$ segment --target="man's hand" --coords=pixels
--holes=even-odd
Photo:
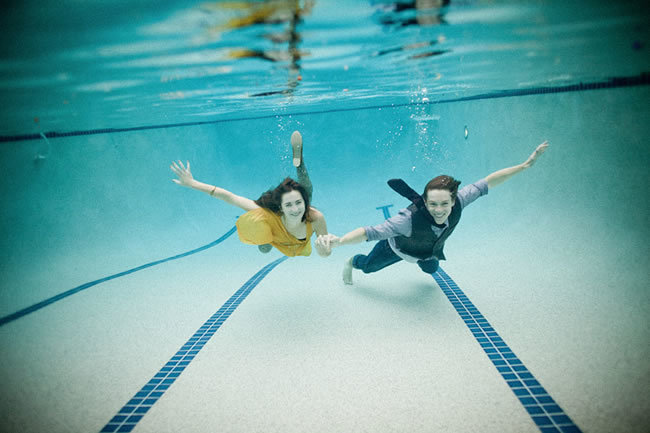
[[[540,144],[530,156],[522,165],[524,168],[528,168],[532,166],[539,157],[539,156],[545,152],[548,147],[549,146],[547,141],[545,141],[541,144]]]

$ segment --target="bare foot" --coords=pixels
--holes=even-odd
[[[352,276],[353,265],[352,264],[353,258],[349,258],[345,263],[343,271],[343,279],[344,283],[348,285],[353,285]]]
[[[294,131],[291,136],[291,142],[293,153],[293,165],[298,168],[302,162],[302,137],[299,131]]]

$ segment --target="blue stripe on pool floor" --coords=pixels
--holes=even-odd
[[[452,279],[440,268],[432,276],[450,301],[477,341],[511,389],[542,433],[577,433],[582,432],[579,428],[553,399],[494,329],[490,324]]]
[[[190,251],[167,258],[156,261],[125,271],[87,283],[81,285],[32,305],[16,312],[0,318],[0,326],[4,325],[41,309],[74,294],[101,283],[120,277],[160,264],[185,257],[202,251],[210,248],[220,243],[232,235],[236,231],[236,227],[234,226],[218,239],[208,244]]]
[[[118,412],[102,429],[100,433],[115,432],[130,432],[165,392],[175,381],[214,334],[252,290],[269,272],[288,257],[284,256],[265,266],[252,277],[224,303],[222,307],[212,316],[208,319],[147,384],[142,387]]]

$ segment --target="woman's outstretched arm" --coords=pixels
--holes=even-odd
[[[213,197],[224,201],[229,204],[236,206],[246,211],[252,210],[259,207],[254,201],[244,197],[236,195],[222,188],[196,181],[191,174],[189,160],[186,168],[181,161],[171,163],[170,169],[178,176],[178,179],[171,179],[177,184],[204,192]]]
[[[539,145],[526,161],[521,164],[511,167],[505,168],[488,175],[486,179],[488,184],[488,188],[492,188],[504,182],[516,174],[532,166],[540,155],[544,153],[548,146],[548,142],[546,141]]]

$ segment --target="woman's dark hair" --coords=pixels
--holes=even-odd
[[[306,189],[300,184],[288,176],[278,186],[263,193],[255,202],[259,206],[269,210],[279,215],[282,213],[281,205],[282,203],[282,194],[296,190],[301,194],[305,205],[305,211],[301,221],[311,221],[310,208],[310,201]]]
[[[426,201],[428,191],[436,189],[439,190],[446,190],[450,192],[452,200],[456,199],[458,188],[461,182],[457,180],[450,176],[445,175],[441,175],[434,178],[428,182],[424,190],[423,197]]]

